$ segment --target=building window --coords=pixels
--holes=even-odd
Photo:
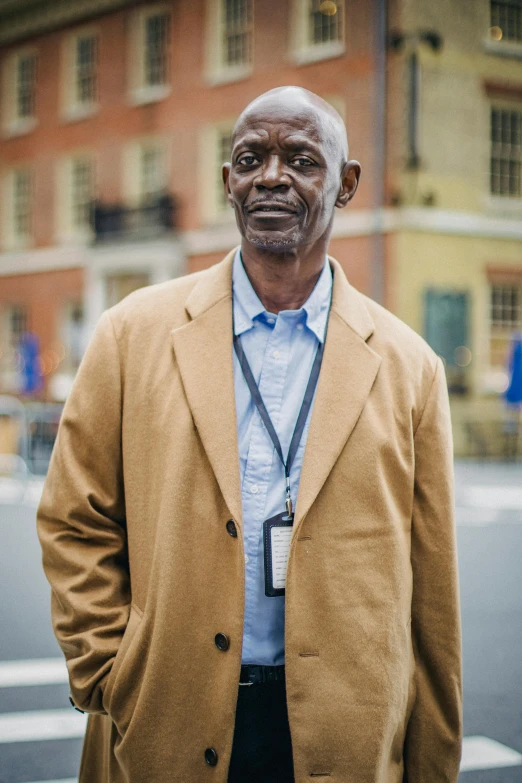
[[[27,330],[27,325],[28,321],[26,308],[21,305],[12,305],[7,312],[7,321],[8,343],[11,347],[17,349],[23,336]]]
[[[92,161],[88,158],[73,158],[71,170],[71,222],[73,231],[82,231],[91,227],[91,221],[92,206],[94,195],[94,169]]]
[[[133,54],[130,61],[130,76],[131,100],[136,104],[148,103],[164,99],[170,91],[170,35],[171,17],[167,6],[161,5],[156,5],[152,7],[144,7],[136,11],[132,19],[130,47]]]
[[[36,79],[36,56],[33,54],[27,54],[18,56],[16,67],[16,102],[17,110],[16,115],[17,119],[25,119],[34,117],[35,111]]]
[[[80,105],[95,103],[97,95],[97,37],[92,34],[77,36],[75,43],[75,103]]]
[[[513,333],[522,329],[522,283],[500,283],[490,285],[490,367],[495,368],[506,368],[507,364],[510,343]]]
[[[84,350],[84,311],[82,303],[78,301],[66,302],[62,310],[61,319],[61,337],[63,348],[64,363],[62,368],[66,371],[76,371],[81,361]]]
[[[490,177],[490,190],[493,195],[513,197],[518,197],[522,196],[521,179],[522,147],[522,111],[509,109],[493,108],[491,112],[491,154]]]
[[[522,42],[522,0],[491,0],[490,7],[490,11],[491,29],[496,40],[500,40]]]
[[[344,50],[344,35],[345,15],[344,0],[294,0],[294,22],[292,26],[293,46],[296,58],[300,62],[312,61],[342,54]]]
[[[323,0],[309,0],[309,29],[308,36],[310,44],[315,46],[342,41],[343,33],[343,14],[344,10],[342,2],[326,2]]]
[[[28,132],[34,128],[35,124],[36,104],[37,56],[33,50],[25,50],[14,53],[6,58],[3,70],[2,97],[2,122],[4,130],[8,135],[15,135]]]
[[[167,13],[161,13],[148,16],[144,19],[145,29],[144,65],[145,83],[146,86],[154,86],[163,85],[168,83],[169,68],[169,34],[170,18]]]
[[[23,240],[31,236],[32,208],[31,179],[30,170],[24,169],[13,172],[13,231],[15,240]]]
[[[222,66],[226,68],[251,64],[252,34],[252,0],[223,0],[222,17],[223,15],[222,34],[223,38],[222,45]]]
[[[140,150],[140,180],[139,187],[141,200],[147,202],[156,197],[164,191],[166,187],[166,176],[165,157],[163,148],[159,146],[155,146],[143,145]]]

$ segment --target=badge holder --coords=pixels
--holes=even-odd
[[[266,520],[263,524],[264,551],[265,595],[269,597],[284,596],[285,592],[287,567],[293,527],[293,517],[284,512]]]

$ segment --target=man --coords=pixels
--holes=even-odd
[[[342,120],[323,100],[305,90],[290,87],[267,92],[247,107],[235,127],[231,163],[224,167],[224,184],[242,236],[241,247],[212,269],[137,292],[103,315],[66,405],[38,516],[45,570],[51,583],[54,629],[68,662],[73,705],[90,713],[80,772],[81,783],[199,783],[203,781],[302,783],[312,777],[348,783],[456,783],[461,741],[461,652],[452,485],[452,449],[448,399],[442,363],[422,340],[396,318],[350,286],[338,262],[326,256],[335,208],[345,207],[356,191],[361,166],[350,160]]]

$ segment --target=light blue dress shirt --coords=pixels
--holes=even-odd
[[[332,290],[332,274],[329,264],[325,264],[317,283],[305,304],[298,310],[285,310],[276,315],[266,311],[248,279],[238,250],[233,263],[233,300],[235,333],[241,336],[242,346],[286,457],[319,343],[324,341]],[[256,408],[234,350],[234,379],[240,465],[245,555],[246,591],[242,664],[280,665],[284,663],[284,596],[265,597],[264,579],[263,521],[285,511],[285,475],[283,466]],[[306,440],[311,416],[310,411],[291,471],[291,496],[295,508]]]

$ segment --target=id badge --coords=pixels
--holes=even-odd
[[[286,575],[294,520],[285,513],[281,513],[265,521],[263,526],[264,550],[265,596],[272,597],[285,595]]]

